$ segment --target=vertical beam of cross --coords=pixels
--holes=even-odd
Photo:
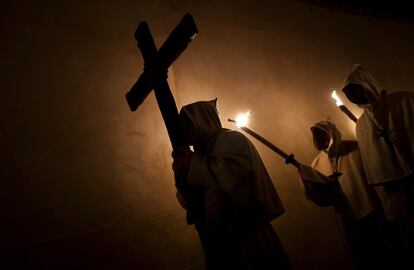
[[[179,150],[188,146],[185,142],[180,128],[177,107],[167,81],[167,70],[174,61],[178,58],[198,32],[194,20],[190,14],[185,14],[180,22],[171,33],[167,39],[158,51],[147,23],[142,21],[135,32],[135,36],[144,61],[144,71],[139,77],[137,81],[126,95],[126,98],[131,111],[136,111],[140,104],[142,104],[153,88],[154,90],[157,102],[167,129],[172,146],[174,150]],[[202,191],[198,188],[193,186],[185,185],[185,176],[181,175],[175,175],[176,179],[176,186],[180,193],[186,201],[187,217],[187,223],[192,225],[203,211],[202,204]]]
[[[181,21],[171,33],[167,39],[158,51],[147,23],[142,21],[134,34],[144,60],[144,71],[132,88],[126,95],[127,100],[131,110],[135,111],[148,95],[153,88],[154,90],[158,105],[168,132],[173,149],[185,146],[182,134],[181,134],[178,121],[178,112],[175,101],[166,79],[166,71],[185,49],[198,32],[195,22],[190,14],[185,14]]]

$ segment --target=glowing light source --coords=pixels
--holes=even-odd
[[[355,115],[353,115],[351,111],[345,106],[336,93],[336,92],[334,89],[331,95],[331,97],[335,100],[336,104],[336,106],[340,108],[340,110],[344,112],[350,119],[356,123],[358,119],[357,119]]]
[[[331,97],[335,100],[337,106],[339,107],[339,106],[343,105],[343,103],[338,96],[335,89],[334,91],[333,89],[333,93],[332,91]]]
[[[249,119],[250,112],[248,110],[248,112],[241,114],[239,114],[236,118],[236,125],[240,128],[246,126],[247,126]]]
[[[236,120],[230,119],[228,119],[228,121],[236,124],[239,128],[258,140],[259,141],[281,156],[285,159],[285,163],[294,165],[294,166],[299,168],[299,164],[296,160],[293,154],[288,154],[257,133],[248,127],[247,128],[247,124],[249,119],[250,112],[248,110],[248,112],[241,114],[236,117]]]

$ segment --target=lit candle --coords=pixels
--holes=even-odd
[[[250,113],[251,112],[246,112],[248,113],[241,114],[236,117],[236,120],[228,119],[228,121],[235,123],[239,128],[247,133],[262,143],[285,159],[285,163],[288,164],[290,163],[298,168],[299,164],[295,159],[293,154],[288,154],[257,133],[251,129],[247,126]]]
[[[358,119],[356,117],[343,103],[337,95],[335,90],[332,91],[331,97],[335,100],[337,107],[339,107],[341,111],[345,113],[350,119],[356,123]]]

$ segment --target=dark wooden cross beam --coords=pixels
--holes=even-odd
[[[158,51],[147,23],[144,21],[139,23],[135,36],[144,61],[144,71],[139,77],[137,81],[126,95],[126,99],[132,112],[140,106],[153,88],[154,89],[157,102],[167,129],[173,149],[186,146],[179,128],[178,117],[178,112],[175,101],[168,84],[166,74],[169,67],[180,55],[185,49],[198,32],[196,25],[192,16],[187,13],[178,24]]]
[[[195,22],[190,14],[185,14],[181,21],[171,33],[167,39],[158,51],[147,23],[144,21],[139,24],[135,34],[136,39],[144,61],[144,71],[139,77],[137,81],[126,95],[126,98],[131,111],[136,111],[151,91],[153,88],[155,93],[156,99],[168,132],[173,149],[179,151],[183,148],[188,148],[185,142],[179,125],[178,112],[175,101],[168,84],[166,76],[167,70],[174,61],[178,58],[198,32]],[[200,218],[199,216],[203,211],[202,192],[196,187],[185,185],[185,175],[175,175],[176,186],[187,202],[187,223],[191,224]]]

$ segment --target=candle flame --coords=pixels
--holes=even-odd
[[[335,89],[334,91],[333,89],[333,93],[332,91],[331,97],[335,100],[337,106],[339,107],[339,106],[343,105],[343,103],[338,96]]]
[[[248,112],[241,114],[239,114],[236,118],[236,124],[239,128],[247,125],[249,118],[250,113],[248,110]]]

